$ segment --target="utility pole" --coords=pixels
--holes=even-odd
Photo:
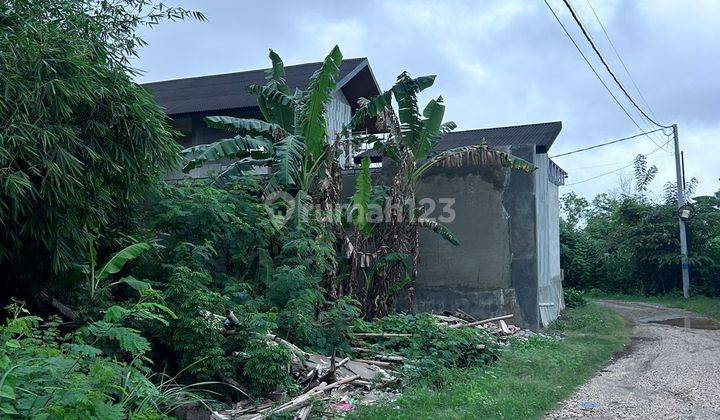
[[[685,298],[689,298],[689,271],[688,248],[687,242],[685,220],[678,214],[681,251],[683,290],[683,294]],[[672,124],[673,131],[675,160],[676,166],[677,188],[677,198],[678,210],[686,204],[684,195],[683,172],[679,143],[678,129],[677,124]]]

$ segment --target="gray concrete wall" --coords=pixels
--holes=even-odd
[[[435,312],[460,309],[477,317],[483,317],[518,312],[517,301],[510,273],[512,254],[510,247],[511,226],[510,217],[503,203],[511,178],[506,170],[496,167],[480,167],[464,166],[459,168],[438,168],[427,174],[419,183],[416,189],[416,197],[420,200],[425,198],[454,200],[453,209],[455,216],[454,221],[443,223],[459,238],[460,246],[454,246],[433,232],[426,230],[421,230],[418,275],[415,286],[414,305],[416,311]],[[437,217],[442,215],[442,204],[438,203],[438,208],[427,216]]]
[[[454,220],[445,224],[460,240],[461,244],[455,247],[433,232],[422,230],[420,238],[420,257],[414,297],[414,311],[438,312],[461,309],[479,318],[515,313],[515,324],[535,328],[539,326],[536,241],[535,231],[536,215],[534,175],[492,166],[466,165],[458,168],[442,167],[428,171],[416,188],[416,199],[430,198],[434,200],[453,199]],[[534,159],[534,146],[522,146],[504,150],[530,161]],[[381,175],[373,177],[373,184],[389,180],[392,167],[386,164]],[[347,176],[343,181],[344,194],[348,196],[352,194],[354,176]],[[443,214],[441,203],[427,216],[438,217]]]
[[[516,322],[521,325],[536,329],[539,325],[537,286],[536,210],[535,191],[535,180],[536,172],[529,174],[513,170],[510,177],[510,183],[504,196],[503,205],[507,210],[510,217],[510,247],[512,255],[512,261],[510,269],[511,283],[516,292],[517,305]],[[511,153],[528,161],[534,162],[535,146],[518,146],[511,149]]]

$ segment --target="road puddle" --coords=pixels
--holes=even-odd
[[[715,330],[720,329],[720,326],[716,322],[711,319],[707,318],[693,317],[683,317],[679,318],[673,318],[664,320],[654,321],[650,321],[650,323],[667,325],[687,328],[709,330]]]

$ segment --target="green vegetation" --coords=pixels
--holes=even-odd
[[[158,302],[158,294],[147,286],[139,289],[139,299],[131,305],[110,307],[99,320],[87,323],[70,334],[63,336],[61,320],[55,317],[46,322],[28,312],[24,305],[16,302],[8,307],[9,316],[5,324],[0,326],[0,398],[0,410],[5,418],[139,418],[156,419],[165,418],[177,407],[189,401],[203,402],[202,397],[193,392],[194,388],[210,384],[178,385],[174,379],[150,370],[146,358],[151,345],[136,329],[126,326],[130,322],[147,321],[167,324],[166,318],[175,315]]]
[[[454,234],[436,221],[424,219],[413,189],[423,173],[435,165],[488,164],[532,172],[532,164],[482,145],[433,152],[433,147],[455,124],[443,121],[445,106],[440,96],[420,109],[417,96],[433,85],[435,76],[412,77],[403,71],[390,90],[359,103],[352,121],[339,133],[329,133],[325,113],[335,87],[343,54],[334,46],[304,90],[289,91],[281,58],[272,50],[266,84],[245,87],[256,96],[263,120],[218,116],[206,118],[207,126],[229,132],[230,138],[180,151],[165,116],[148,92],[131,81],[138,72],[128,64],[144,41],[135,32],[165,20],[204,19],[202,14],[145,0],[11,0],[0,5],[0,91],[0,267],[8,312],[0,327],[0,411],[11,417],[62,418],[164,418],[179,406],[213,397],[213,404],[300,391],[292,362],[300,349],[326,355],[355,356],[351,340],[406,362],[405,376],[423,384],[402,400],[403,413],[434,412],[441,416],[534,416],[544,411],[598,367],[628,336],[619,320],[604,310],[585,304],[581,293],[568,290],[569,318],[555,325],[570,337],[561,341],[536,338],[503,352],[482,329],[440,327],[430,315],[386,315],[402,296],[411,304],[418,253],[418,228],[429,228],[456,245]],[[564,230],[575,242],[566,242],[569,279],[587,287],[599,272],[614,274],[629,260],[646,276],[672,263],[670,254],[638,259],[629,254],[632,242],[623,242],[619,259],[598,269],[588,259],[598,248],[595,229],[618,219],[621,223],[614,232],[598,231],[616,239],[639,218],[644,224],[629,236],[640,241],[661,211],[637,197],[632,203],[614,201],[608,210],[587,217],[587,230],[576,223]],[[372,185],[368,160],[363,162],[350,203],[341,203],[340,151],[352,145],[370,145],[399,168],[389,185]],[[166,186],[161,177],[185,160],[185,172],[219,159],[232,159],[230,167],[212,179]],[[707,253],[695,269],[702,280],[712,278],[717,244],[712,234],[702,235]],[[351,134],[370,121],[389,134],[385,139]],[[356,332],[410,333],[381,341],[357,340]],[[392,210],[385,220],[367,223],[385,205]],[[709,198],[702,214],[711,214],[716,202]],[[256,176],[256,167],[270,168],[269,176]],[[660,238],[657,248],[669,252],[671,245]],[[651,282],[643,281],[642,291],[651,290]],[[367,413],[392,413],[388,407]],[[484,367],[501,356],[496,367]],[[450,392],[443,402],[438,391]],[[640,174],[651,179],[652,169]]]
[[[595,289],[608,293],[625,293],[643,295],[662,295],[681,288],[681,270],[677,210],[673,184],[666,185],[662,199],[653,199],[647,190],[658,170],[653,166],[649,166],[641,154],[635,161],[635,179],[619,191],[601,194],[590,202],[571,192],[561,198],[563,214],[560,230],[561,248],[561,265],[565,270],[564,285],[588,291]],[[720,191],[711,196],[697,196],[692,199],[696,215],[688,223],[691,282],[691,294],[720,296]],[[696,181],[691,179],[687,186],[686,196],[690,197]]]
[[[463,163],[496,165],[531,172],[536,168],[522,159],[489,148],[484,144],[449,149],[439,153],[432,150],[442,136],[456,127],[454,122],[442,122],[445,112],[445,105],[441,96],[430,101],[420,114],[417,95],[434,84],[435,76],[412,77],[405,71],[397,77],[395,85],[389,90],[367,101],[359,108],[346,128],[346,132],[369,117],[377,119],[380,127],[389,132],[389,137],[383,140],[371,135],[353,139],[370,145],[397,168],[392,181],[387,185],[375,188],[375,194],[370,193],[369,160],[365,159],[356,182],[356,192],[351,203],[358,213],[367,214],[371,203],[379,214],[386,210],[383,223],[371,226],[363,220],[355,225],[353,249],[350,266],[351,285],[366,317],[384,316],[389,313],[396,296],[406,295],[408,309],[413,307],[413,293],[419,255],[419,228],[426,228],[436,233],[455,246],[460,243],[449,229],[436,220],[424,217],[425,209],[417,200],[415,194],[416,185],[424,173],[435,166],[455,166]],[[367,254],[378,254],[378,263],[369,270],[362,270]],[[393,98],[398,105],[397,116],[392,108]]]
[[[474,328],[456,328],[452,329],[438,323],[436,318],[430,314],[402,315],[390,315],[373,322],[358,320],[354,326],[354,332],[375,332],[409,334],[410,337],[385,338],[362,346],[380,354],[401,356],[410,362],[405,368],[404,374],[413,379],[429,380],[457,368],[464,368],[484,365],[496,360],[500,351],[495,339],[485,330]]]
[[[140,201],[161,179],[161,174],[178,163],[178,148],[162,110],[145,90],[130,80],[134,70],[127,64],[143,41],[135,33],[135,28],[153,25],[164,19],[204,18],[199,14],[142,0],[103,2],[91,0],[9,0],[0,5],[0,89],[3,93],[0,109],[0,268],[15,280],[14,287],[45,281],[52,274],[67,269],[108,226],[119,223],[132,205]]]
[[[204,19],[202,14],[145,0],[12,0],[0,6],[0,88],[4,93],[0,105],[0,262],[8,314],[0,328],[0,409],[6,416],[48,418],[164,418],[180,405],[204,401],[202,395],[213,395],[213,404],[299,391],[291,364],[298,348],[327,355],[353,355],[353,332],[382,330],[412,333],[414,338],[365,344],[408,361],[407,377],[426,377],[448,370],[485,364],[497,358],[497,350],[483,330],[440,328],[430,316],[399,315],[380,319],[403,292],[411,296],[417,258],[417,229],[424,226],[457,243],[445,226],[417,217],[420,209],[412,191],[416,180],[433,165],[469,163],[497,165],[531,171],[531,164],[483,146],[433,153],[433,145],[455,124],[442,122],[445,106],[439,97],[419,112],[417,94],[433,85],[434,75],[413,78],[403,71],[391,90],[358,105],[356,116],[341,133],[328,133],[325,110],[335,89],[343,54],[334,47],[303,90],[289,91],[281,58],[271,50],[267,83],[246,87],[256,98],[264,120],[218,116],[206,118],[208,126],[229,131],[230,138],[180,151],[164,114],[148,92],[131,80],[138,72],[128,64],[144,41],[135,32],[165,20]],[[367,142],[404,168],[391,186],[371,186],[368,161],[363,165],[349,210],[341,204],[340,148]],[[183,163],[187,172],[213,160],[232,158],[230,168],[212,179],[166,186],[162,175]],[[353,137],[351,131],[368,120],[387,125],[391,138]],[[395,203],[399,212],[381,223],[368,223],[372,205]],[[254,167],[270,168],[268,177],[255,176]]]
[[[629,341],[630,330],[621,318],[611,310],[591,304],[581,308],[568,310],[553,326],[554,331],[565,333],[566,338],[561,340],[535,337],[524,343],[517,343],[501,353],[500,359],[495,363],[486,367],[445,371],[408,389],[399,400],[386,406],[367,407],[354,414],[352,418],[373,419],[416,419],[539,418],[572,393],[574,389],[583,383]]]
[[[586,306],[588,302],[583,291],[568,287],[563,288],[564,300],[566,308],[575,308],[582,307]]]

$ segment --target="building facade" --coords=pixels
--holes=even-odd
[[[427,172],[416,189],[417,198],[453,199],[454,220],[446,224],[462,243],[456,248],[431,232],[422,232],[420,240],[420,258],[415,289],[414,310],[439,312],[460,309],[480,318],[514,313],[518,324],[533,328],[548,325],[564,307],[560,274],[559,217],[558,189],[566,175],[546,154],[561,131],[561,122],[546,123],[453,132],[443,137],[435,148],[440,151],[455,147],[485,143],[531,162],[538,168],[531,174],[495,167],[466,165],[453,168],[434,168]],[[173,124],[183,135],[180,141],[184,147],[209,143],[227,137],[227,133],[206,127],[202,117],[214,115],[262,118],[254,97],[245,92],[245,85],[264,83],[265,70],[252,71],[151,83],[144,85],[153,92],[158,103],[165,108]],[[348,122],[357,108],[358,99],[379,94],[380,90],[366,59],[361,58],[343,61],[340,78],[326,113],[329,133],[335,133]],[[291,88],[304,88],[311,74],[319,67],[320,62],[286,67],[286,79]],[[169,176],[169,180],[203,177],[226,166],[230,162],[216,162],[185,175],[179,171]],[[351,170],[345,175],[346,195],[352,195],[353,175]],[[379,179],[388,177],[389,167],[378,167]],[[365,130],[371,132],[375,129],[369,121]],[[377,166],[382,159],[373,155]],[[355,156],[356,163],[362,156]]]

